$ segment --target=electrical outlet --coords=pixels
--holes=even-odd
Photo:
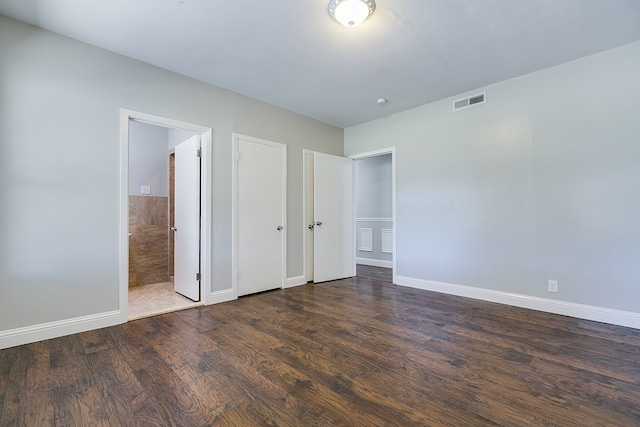
[[[142,195],[150,195],[151,193],[151,187],[149,186],[141,186],[141,190],[140,190]]]
[[[556,280],[548,280],[548,291],[553,293],[557,293],[558,291],[558,281]]]

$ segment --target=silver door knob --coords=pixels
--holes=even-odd
[[[173,232],[177,232],[178,231],[176,226],[172,226],[171,229]]]
[[[277,226],[277,230],[279,231],[283,230],[284,227],[282,226]]]
[[[318,221],[316,222],[315,223],[316,226],[321,226],[322,224],[322,222]]]

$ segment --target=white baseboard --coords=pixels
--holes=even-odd
[[[30,326],[18,328],[4,331],[0,331],[0,349],[12,347],[39,341],[111,326],[123,323],[126,319],[123,321],[120,310],[73,318]]]
[[[356,264],[366,265],[371,266],[389,268],[393,268],[393,262],[391,261],[380,260],[364,258],[356,258]]]
[[[302,276],[290,277],[292,278],[287,278],[283,287],[283,289],[291,288],[294,287],[306,284],[307,283],[306,279],[304,275],[300,275]]]
[[[594,306],[573,303],[512,293],[497,291],[474,287],[400,276],[396,276],[396,284],[409,287],[460,296],[546,312],[616,325],[640,329],[640,313],[630,312]]]
[[[233,289],[226,289],[228,290],[223,290],[210,293],[206,301],[205,305],[209,305],[214,304],[235,300],[237,299],[237,295],[233,291]]]

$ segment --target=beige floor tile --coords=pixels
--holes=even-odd
[[[202,305],[202,302],[195,302],[175,292],[173,283],[167,282],[138,286],[129,290],[128,301],[128,319],[132,320],[197,306]]]

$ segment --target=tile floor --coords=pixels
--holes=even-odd
[[[175,292],[173,287],[173,283],[168,282],[139,286],[129,289],[128,298],[128,320],[132,320],[184,309],[202,305],[202,302],[195,302]]]

